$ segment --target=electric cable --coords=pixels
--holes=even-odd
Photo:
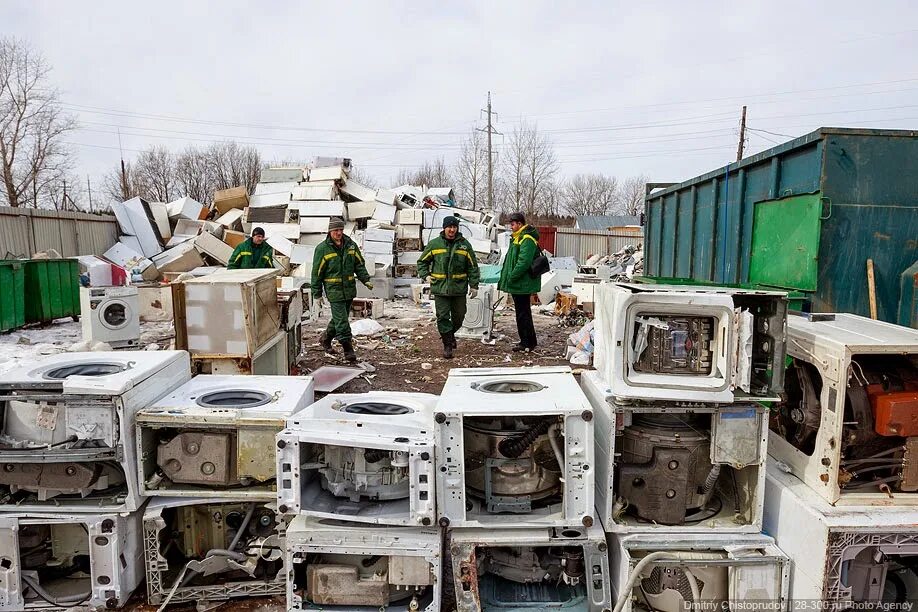
[[[88,593],[56,598],[45,590],[39,583],[35,581],[29,576],[23,574],[20,579],[27,584],[42,600],[52,605],[64,608],[69,608],[78,606],[88,600],[92,595],[91,589]]]

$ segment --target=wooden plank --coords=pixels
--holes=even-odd
[[[870,315],[871,319],[878,320],[877,309],[876,291],[874,269],[874,264],[872,259],[867,259],[867,271],[868,291]]]

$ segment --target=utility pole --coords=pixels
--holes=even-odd
[[[492,134],[501,134],[494,129],[492,121],[492,115],[497,115],[492,111],[491,98],[491,93],[489,90],[487,102],[487,109],[481,109],[482,112],[487,114],[487,127],[484,129],[478,129],[478,131],[485,131],[487,134],[488,158],[488,208],[493,210],[493,157]]]
[[[89,204],[89,209],[91,213],[94,212],[92,200],[91,182],[90,177],[91,176],[87,175],[87,184]]]
[[[742,109],[738,148],[736,161],[740,161],[743,156],[745,140],[746,120],[746,113],[747,107],[744,105]]]
[[[120,128],[118,130],[119,149],[121,160],[121,180],[122,196],[124,201],[128,201],[129,197],[125,163],[123,154],[123,150],[121,141]]]
[[[61,205],[59,210],[66,210],[67,192],[67,183],[65,178],[63,181],[63,194],[61,200]]]

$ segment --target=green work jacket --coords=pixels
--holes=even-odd
[[[253,243],[250,237],[237,246],[230,257],[227,267],[229,269],[245,269],[274,268],[273,255],[273,249],[265,240],[258,247]]]
[[[503,263],[498,286],[499,290],[512,294],[529,294],[536,293],[541,290],[541,280],[530,276],[529,271],[533,261],[540,251],[538,244],[539,235],[536,229],[525,224],[517,232],[513,233],[507,254]]]
[[[431,291],[432,295],[453,296],[464,295],[470,286],[477,289],[479,284],[480,272],[476,256],[471,244],[459,232],[452,242],[445,237],[445,233],[441,231],[440,236],[429,242],[418,261],[418,275],[421,279],[431,275]]]
[[[313,298],[318,299],[322,297],[323,291],[329,302],[337,302],[355,299],[357,291],[355,277],[366,285],[370,282],[370,276],[366,268],[364,259],[357,245],[349,236],[344,235],[341,247],[337,247],[329,236],[315,248],[311,278],[311,290]]]

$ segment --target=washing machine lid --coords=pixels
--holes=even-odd
[[[314,398],[314,379],[309,376],[240,376],[198,375],[137,414],[148,422],[155,420],[174,420],[176,415],[181,415],[184,421],[205,420],[210,423],[266,421],[279,421],[282,427],[285,418],[310,405]]]
[[[0,390],[26,390],[62,392],[66,394],[110,396],[122,394],[177,362],[184,362],[190,370],[190,359],[186,351],[107,351],[100,352],[64,353],[48,356],[38,362],[18,368],[4,374],[0,383]]]
[[[527,414],[549,414],[563,412],[592,410],[591,406],[569,367],[508,368],[463,368],[450,370],[439,401],[439,412],[455,412],[476,416]]]
[[[299,429],[320,423],[357,424],[368,425],[363,433],[377,433],[382,436],[388,431],[408,429],[428,432],[423,435],[432,435],[433,417],[438,398],[434,395],[422,393],[382,392],[370,392],[357,394],[329,394],[287,420],[287,428]]]

